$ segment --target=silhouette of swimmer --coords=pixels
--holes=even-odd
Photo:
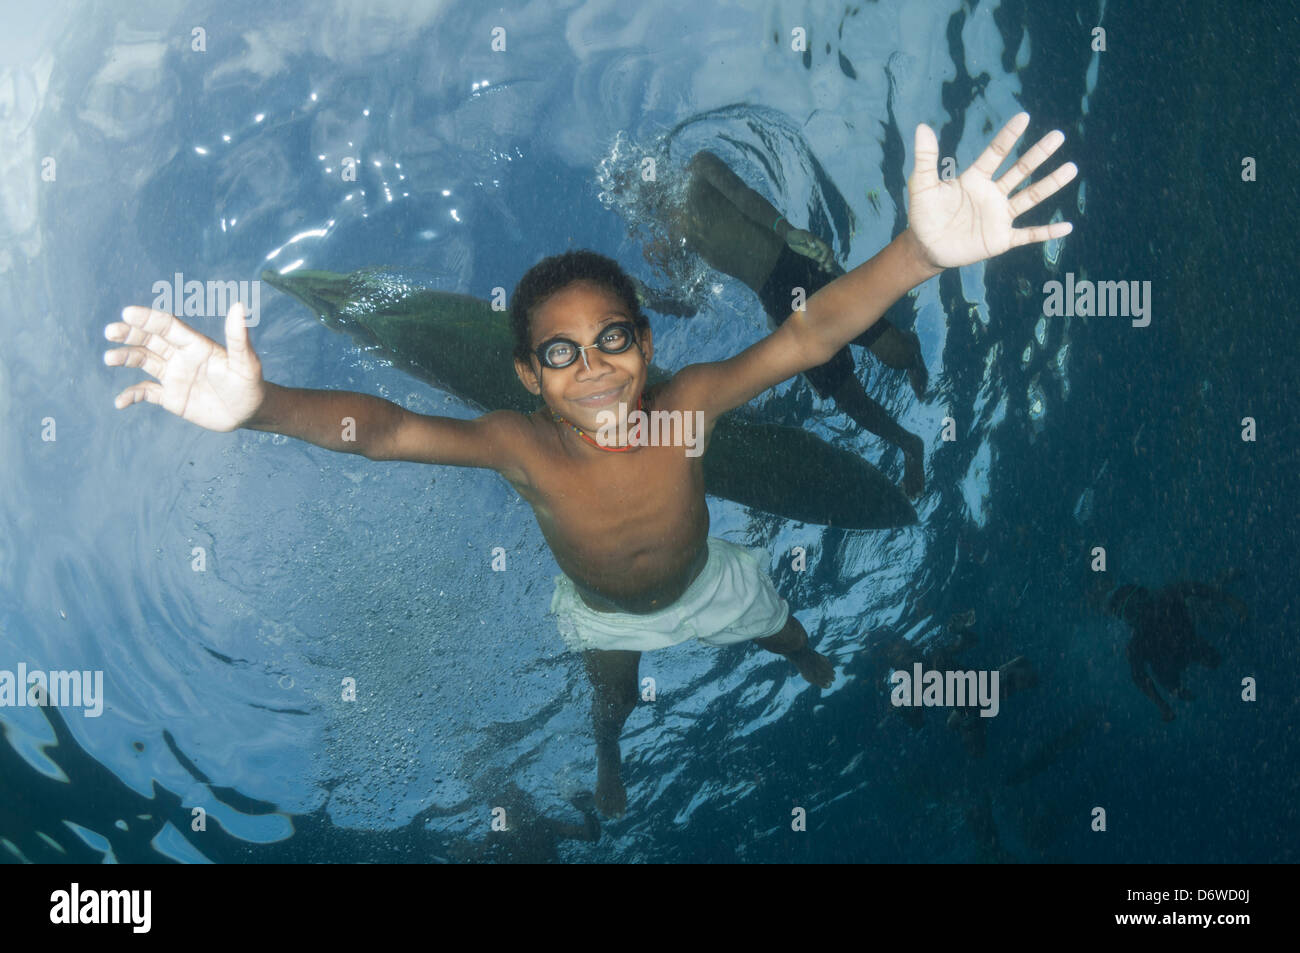
[[[978,643],[979,638],[973,627],[976,618],[974,609],[950,617],[944,629],[952,636],[951,641],[936,646],[923,648],[897,635],[887,637],[875,646],[879,680],[883,681],[889,670],[909,670],[918,662],[928,669],[943,671],[964,671],[970,668],[960,660],[960,655]],[[946,722],[948,728],[957,732],[971,758],[982,758],[986,753],[986,720],[976,706],[952,709]],[[1037,684],[1037,674],[1025,656],[1017,656],[999,667],[999,700],[1003,699]],[[903,717],[915,731],[923,726],[923,707],[890,705],[894,711]]]
[[[1187,600],[1194,597],[1214,606],[1231,607],[1243,621],[1248,617],[1247,605],[1219,585],[1186,581],[1153,590],[1133,584],[1120,585],[1105,601],[1105,611],[1126,623],[1133,633],[1126,647],[1132,678],[1141,691],[1155,703],[1164,721],[1172,721],[1175,713],[1156,688],[1156,681],[1174,698],[1189,700],[1194,697],[1182,684],[1183,671],[1194,662],[1213,670],[1219,666],[1222,660],[1219,652],[1196,632]]]
[[[686,165],[687,182],[680,199],[661,181],[645,182],[635,172],[626,171],[615,178],[615,189],[625,196],[634,191],[634,213],[653,219],[668,235],[647,244],[644,257],[664,274],[673,274],[675,249],[696,253],[713,268],[745,282],[758,297],[774,330],[791,316],[794,288],[803,288],[805,300],[843,273],[828,245],[812,233],[793,227],[773,205],[736,175],[718,156],[706,150],[696,153]],[[902,427],[866,392],[855,373],[852,355],[845,345],[825,364],[802,373],[822,399],[830,399],[861,427],[902,450],[904,458],[903,490],[914,499],[924,490],[924,441]],[[900,331],[884,318],[850,342],[868,349],[888,367],[906,371],[918,400],[925,394],[928,378],[916,334]],[[695,314],[695,306],[637,282],[643,306],[667,314],[686,317]]]
[[[464,863],[509,863],[532,864],[560,862],[559,845],[563,839],[597,842],[600,836],[600,823],[596,813],[594,795],[585,791],[568,798],[569,803],[583,815],[583,823],[575,824],[546,817],[536,807],[530,797],[512,783],[507,789],[499,806],[505,810],[505,830],[491,830],[482,844],[466,840],[451,851],[453,860]]]

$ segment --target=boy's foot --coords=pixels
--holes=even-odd
[[[900,447],[903,453],[904,461],[904,469],[903,488],[908,497],[912,499],[918,498],[924,490],[924,443],[918,436],[909,434]]]
[[[755,643],[766,650],[787,657],[807,682],[821,688],[828,688],[834,680],[834,667],[829,659],[812,650],[807,632],[793,615],[789,616],[782,630],[772,635],[755,639]]]
[[[802,648],[790,653],[784,653],[796,667],[805,680],[811,684],[824,689],[830,687],[834,680],[834,667],[832,662],[826,657],[814,651],[806,642]]]
[[[595,796],[595,805],[601,814],[609,818],[622,817],[626,810],[626,791],[621,778],[621,752],[618,745],[614,744],[606,746],[597,745],[598,772]]]
[[[919,357],[907,370],[908,380],[918,400],[923,400],[928,384],[928,371]]]

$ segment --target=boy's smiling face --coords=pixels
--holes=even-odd
[[[648,328],[638,334],[639,347],[633,346],[619,354],[610,354],[593,347],[564,368],[544,367],[534,353],[526,362],[516,361],[516,371],[523,385],[532,393],[540,396],[551,409],[583,429],[595,433],[601,426],[600,414],[605,411],[617,412],[620,401],[633,410],[644,387],[653,350],[652,334]],[[531,350],[555,338],[565,338],[583,346],[593,344],[607,326],[620,322],[634,322],[627,306],[617,295],[589,281],[577,281],[554,293],[534,310],[530,323]]]

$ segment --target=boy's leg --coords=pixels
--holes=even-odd
[[[921,439],[899,425],[882,406],[870,397],[855,376],[847,376],[840,381],[831,396],[837,406],[864,429],[878,436],[902,450],[904,458],[904,471],[903,487],[908,496],[914,499],[920,495],[924,488],[924,445]]]
[[[582,653],[583,662],[594,690],[592,713],[598,760],[598,775],[595,799],[597,808],[608,817],[622,816],[626,807],[626,792],[621,779],[621,755],[619,740],[624,723],[636,705],[638,697],[638,675],[640,652],[611,650],[589,650]]]
[[[788,657],[808,683],[827,689],[834,681],[834,668],[830,660],[812,650],[806,630],[791,613],[783,629],[770,636],[756,638],[752,641],[768,651]]]

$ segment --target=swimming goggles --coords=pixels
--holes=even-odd
[[[590,345],[582,346],[566,338],[554,338],[539,346],[535,353],[542,365],[554,369],[563,369],[573,364],[581,354],[585,367],[590,368],[584,351],[595,347],[606,354],[617,354],[625,352],[636,342],[634,326],[629,322],[617,322],[606,326],[600,331],[597,341]]]

